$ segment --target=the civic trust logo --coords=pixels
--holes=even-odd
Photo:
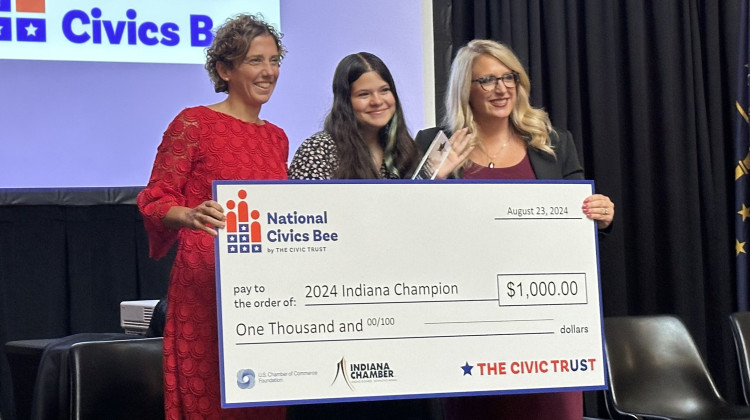
[[[217,2],[202,0],[73,0],[65,2],[57,2],[41,0],[0,0],[0,59],[17,59],[174,63],[189,63],[204,64],[205,58],[204,49],[211,44],[216,28],[229,18],[240,13],[260,14],[279,29],[280,15],[280,0],[224,0]]]
[[[46,21],[44,17],[45,7],[45,0],[16,0],[15,11],[30,15],[13,18],[6,16],[0,16],[0,41],[11,41],[14,39],[13,32],[13,28],[16,27],[15,38],[18,42],[46,42]],[[11,12],[11,0],[0,0],[0,12]]]
[[[571,374],[588,372],[593,371],[599,368],[599,364],[596,358],[573,358],[571,359],[508,360],[506,361],[483,361],[470,364],[467,360],[460,368],[463,376],[482,376],[527,375],[562,374]]]

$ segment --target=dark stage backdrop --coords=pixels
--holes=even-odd
[[[64,337],[74,333],[120,332],[119,305],[122,300],[159,299],[165,296],[172,255],[158,262],[149,259],[147,241],[142,219],[134,204],[90,205],[0,205],[0,345],[0,387],[2,419],[13,420],[12,389],[8,364],[4,351],[4,343],[16,340]],[[26,194],[27,198],[33,198],[38,194]]]
[[[733,123],[736,80],[740,0],[434,0],[437,103],[442,104],[450,62],[457,49],[473,38],[495,39],[511,46],[528,70],[532,83],[532,103],[547,110],[555,126],[569,129],[576,137],[588,179],[595,179],[597,191],[610,196],[617,207],[613,234],[599,242],[604,315],[676,314],[685,321],[703,353],[722,393],[729,399],[741,401],[737,366],[727,316],[736,309],[733,180]],[[436,113],[445,115],[441,104]]]
[[[605,315],[672,313],[683,318],[705,355],[721,391],[728,399],[739,401],[740,389],[727,315],[736,308],[732,187],[734,162],[732,141],[739,9],[740,0],[433,0],[437,101],[441,103],[449,64],[456,49],[472,38],[491,38],[510,44],[526,65],[532,80],[532,103],[548,110],[556,127],[569,129],[576,137],[588,178],[596,180],[597,191],[609,195],[617,205],[614,232],[600,242],[602,292]],[[154,262],[148,259],[142,222],[134,205],[15,205],[0,206],[0,343],[22,339],[58,337],[79,332],[119,332],[119,301],[161,298],[165,293],[170,261]],[[6,359],[0,356],[0,401],[3,419],[10,419],[10,386]]]

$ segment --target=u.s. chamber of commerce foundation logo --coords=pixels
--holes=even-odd
[[[205,64],[205,49],[212,43],[214,31],[229,18],[241,13],[258,14],[280,30],[280,0],[223,0],[219,2],[202,0],[77,0],[68,2],[39,0],[0,0],[0,59],[158,63]]]
[[[238,190],[238,201],[231,199],[225,202],[226,211],[227,252],[231,254],[240,253],[258,253],[262,252],[262,238],[261,225],[258,220],[260,216],[260,212],[254,209],[250,210],[246,201],[247,193],[245,190]]]
[[[237,374],[237,386],[242,389],[249,389],[254,387],[256,383],[256,376],[255,372],[251,369],[240,369]]]
[[[15,10],[16,14],[24,14],[15,18],[0,15],[0,41],[13,41],[14,39],[19,42],[45,42],[47,38],[46,32],[45,5],[45,0],[16,0],[15,5]],[[11,0],[0,0],[0,13],[13,11],[11,7]],[[15,39],[13,34],[15,27]]]

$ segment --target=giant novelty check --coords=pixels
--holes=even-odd
[[[213,196],[224,208],[228,223],[216,239],[217,289],[223,407],[573,390],[605,389],[596,225],[582,213],[582,201],[594,191],[590,181],[470,182],[287,182],[216,181]]]

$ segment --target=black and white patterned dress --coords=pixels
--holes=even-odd
[[[331,179],[339,163],[337,148],[330,134],[325,131],[321,131],[304,140],[297,150],[291,163],[288,170],[288,175],[289,179],[317,180]]]
[[[288,173],[288,179],[307,180],[323,180],[332,179],[339,165],[339,159],[336,144],[328,131],[320,131],[303,141],[297,150],[289,166]],[[387,176],[387,171],[385,165],[382,165],[379,172],[380,178],[392,178]]]

